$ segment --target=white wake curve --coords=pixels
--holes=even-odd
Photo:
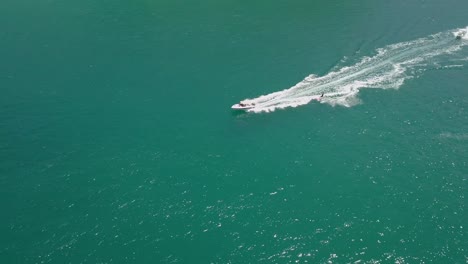
[[[450,60],[449,56],[459,53],[468,43],[468,33],[460,40],[456,40],[454,36],[462,31],[468,31],[468,27],[463,29],[458,29],[439,33],[412,41],[393,44],[377,50],[377,54],[371,57],[365,57],[359,62],[354,65],[340,68],[323,76],[309,75],[302,81],[288,89],[261,96],[256,98],[244,100],[247,102],[256,104],[254,108],[247,110],[251,112],[268,112],[287,107],[295,107],[306,104],[313,100],[318,100],[333,105],[352,106],[358,102],[356,95],[360,88],[398,88],[409,78],[440,62]],[[324,92],[324,98],[319,97]]]

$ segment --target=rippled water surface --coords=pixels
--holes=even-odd
[[[468,217],[466,196],[468,188],[468,39],[456,40],[454,34],[468,27],[468,2],[460,0],[392,1],[154,1],[54,1],[8,0],[0,2],[0,91],[0,251],[0,263],[454,263],[465,263],[468,259]],[[231,111],[230,106],[245,98],[253,99],[257,107],[246,113]]]

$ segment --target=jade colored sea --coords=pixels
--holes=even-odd
[[[468,0],[367,0],[355,1],[321,0],[186,1],[152,0],[117,1],[103,0],[1,0],[0,5],[0,263],[421,263],[462,264],[468,262],[468,39],[455,40],[454,32],[468,27]],[[233,111],[230,106],[248,97],[270,107],[246,113]],[[323,89],[326,95],[322,100],[305,103]]]

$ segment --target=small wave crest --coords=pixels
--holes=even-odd
[[[468,133],[458,133],[444,132],[439,135],[441,139],[442,138],[450,139],[463,140],[468,140]]]
[[[310,75],[300,82],[288,89],[246,100],[256,105],[248,112],[268,112],[289,107],[295,107],[307,104],[313,100],[332,105],[340,105],[348,107],[358,104],[360,101],[356,96],[361,88],[397,89],[408,79],[413,77],[428,68],[440,62],[450,60],[449,56],[458,52],[468,45],[467,41],[456,40],[454,36],[463,31],[468,31],[468,27],[466,28],[442,32],[411,41],[394,44],[376,50],[376,55],[369,57],[364,57],[356,64],[335,69],[324,76]],[[466,33],[463,38],[468,38]]]

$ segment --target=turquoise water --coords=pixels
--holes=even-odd
[[[0,90],[0,204],[0,263],[436,263],[465,263],[468,259],[467,167],[468,131],[468,45],[454,40],[453,32],[467,27],[468,2],[459,0],[439,1],[222,1],[50,1],[8,0],[0,2]],[[229,106],[245,98],[253,99],[289,88],[301,83],[305,95],[315,96],[318,92],[350,92],[345,97],[331,96],[321,101],[257,113],[234,113]],[[393,43],[409,47],[381,58],[378,51],[390,51]],[[314,80],[342,70],[342,74],[317,86]],[[281,98],[293,105],[298,97],[296,93],[283,93]],[[368,77],[386,77],[385,82],[370,84]],[[311,74],[317,75],[310,82],[301,81]],[[395,65],[405,69],[394,76]],[[448,51],[432,57],[436,50]],[[369,57],[370,64],[358,64]]]

